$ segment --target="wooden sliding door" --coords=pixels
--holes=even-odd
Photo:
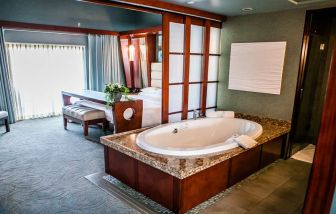
[[[220,53],[220,41],[221,23],[211,21],[187,16],[171,14],[164,14],[163,19],[163,57],[162,118],[163,123],[180,121],[186,119],[191,118],[193,110],[199,110],[203,114],[216,108],[216,103],[218,79],[218,64]]]

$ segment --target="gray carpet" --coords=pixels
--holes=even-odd
[[[68,124],[68,131],[63,130],[62,119],[58,117],[54,118],[29,120],[16,123],[11,126],[11,132],[4,134],[4,127],[0,126],[0,213],[138,213],[118,199],[109,195],[89,182],[84,176],[94,173],[104,171],[103,146],[84,139],[81,126],[74,124]],[[89,132],[91,136],[96,139],[103,134],[100,129],[91,128]]]

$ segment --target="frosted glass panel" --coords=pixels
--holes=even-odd
[[[217,56],[210,56],[209,59],[208,77],[208,81],[217,81],[218,79],[218,72],[219,66],[218,68],[219,64],[218,66],[219,61],[219,57]]]
[[[169,82],[172,83],[176,83],[183,82],[183,60],[184,56],[182,55],[171,55],[173,54],[169,55]]]
[[[197,82],[201,81],[202,77],[202,56],[196,55],[190,55],[190,67],[189,78],[189,82]]]
[[[201,84],[190,84],[189,87],[188,105],[188,110],[191,110],[200,108],[200,104],[201,90]]]
[[[184,48],[184,24],[182,24],[170,22],[169,28],[170,26],[169,33],[169,51],[172,52],[183,52]]]
[[[169,123],[177,122],[181,121],[181,115],[183,114],[180,113],[175,114],[169,115],[168,119],[169,121]]]
[[[208,109],[206,110],[206,114],[210,112],[213,112],[217,109],[213,108],[212,109]]]
[[[259,42],[255,43],[232,43],[231,48],[229,79],[229,89],[274,94],[280,94],[285,55],[286,46],[286,42]]]
[[[190,44],[190,52],[193,53],[203,53],[203,26],[191,25],[190,43]]]
[[[187,114],[188,119],[192,119],[193,117],[193,112],[188,112],[188,116]]]
[[[182,109],[182,101],[183,85],[173,85],[169,86],[169,113],[179,111],[183,110]]]
[[[207,90],[207,100],[206,107],[214,107],[216,106],[217,94],[217,83],[208,83]]]
[[[220,54],[220,35],[221,29],[212,27],[210,29],[210,54]]]

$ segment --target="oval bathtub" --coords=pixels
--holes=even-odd
[[[255,139],[262,134],[262,126],[259,124],[248,120],[233,118],[234,119],[220,118],[201,118],[203,119],[181,121],[181,122],[165,124],[147,130],[139,134],[136,140],[137,145],[141,148],[150,152],[164,155],[177,156],[194,156],[222,152],[239,146],[237,143],[228,139],[235,135],[247,135]]]

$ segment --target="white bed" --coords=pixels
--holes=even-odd
[[[134,99],[139,99],[143,100],[143,108],[142,127],[145,127],[157,125],[161,124],[161,90],[159,89],[151,88],[147,88],[147,90],[145,89],[137,95],[128,95],[129,98]],[[80,100],[75,102],[77,104],[105,111],[106,119],[111,123],[113,123],[113,118],[112,111],[111,107],[106,106],[106,105],[90,101],[84,100]]]
[[[162,83],[162,63],[151,63],[151,83],[152,87],[141,89],[142,93],[141,91],[138,95],[128,95],[129,98],[138,99],[143,100],[143,108],[142,127],[154,126],[161,124],[161,105],[162,89],[161,91]],[[106,119],[111,123],[113,123],[113,118],[112,111],[111,107],[106,106],[106,105],[90,101],[84,100],[80,100],[75,103],[78,104],[89,107],[94,108],[105,111]],[[90,91],[86,91],[85,94],[86,96],[89,95],[95,98],[99,98],[100,100],[104,100],[104,93]]]

